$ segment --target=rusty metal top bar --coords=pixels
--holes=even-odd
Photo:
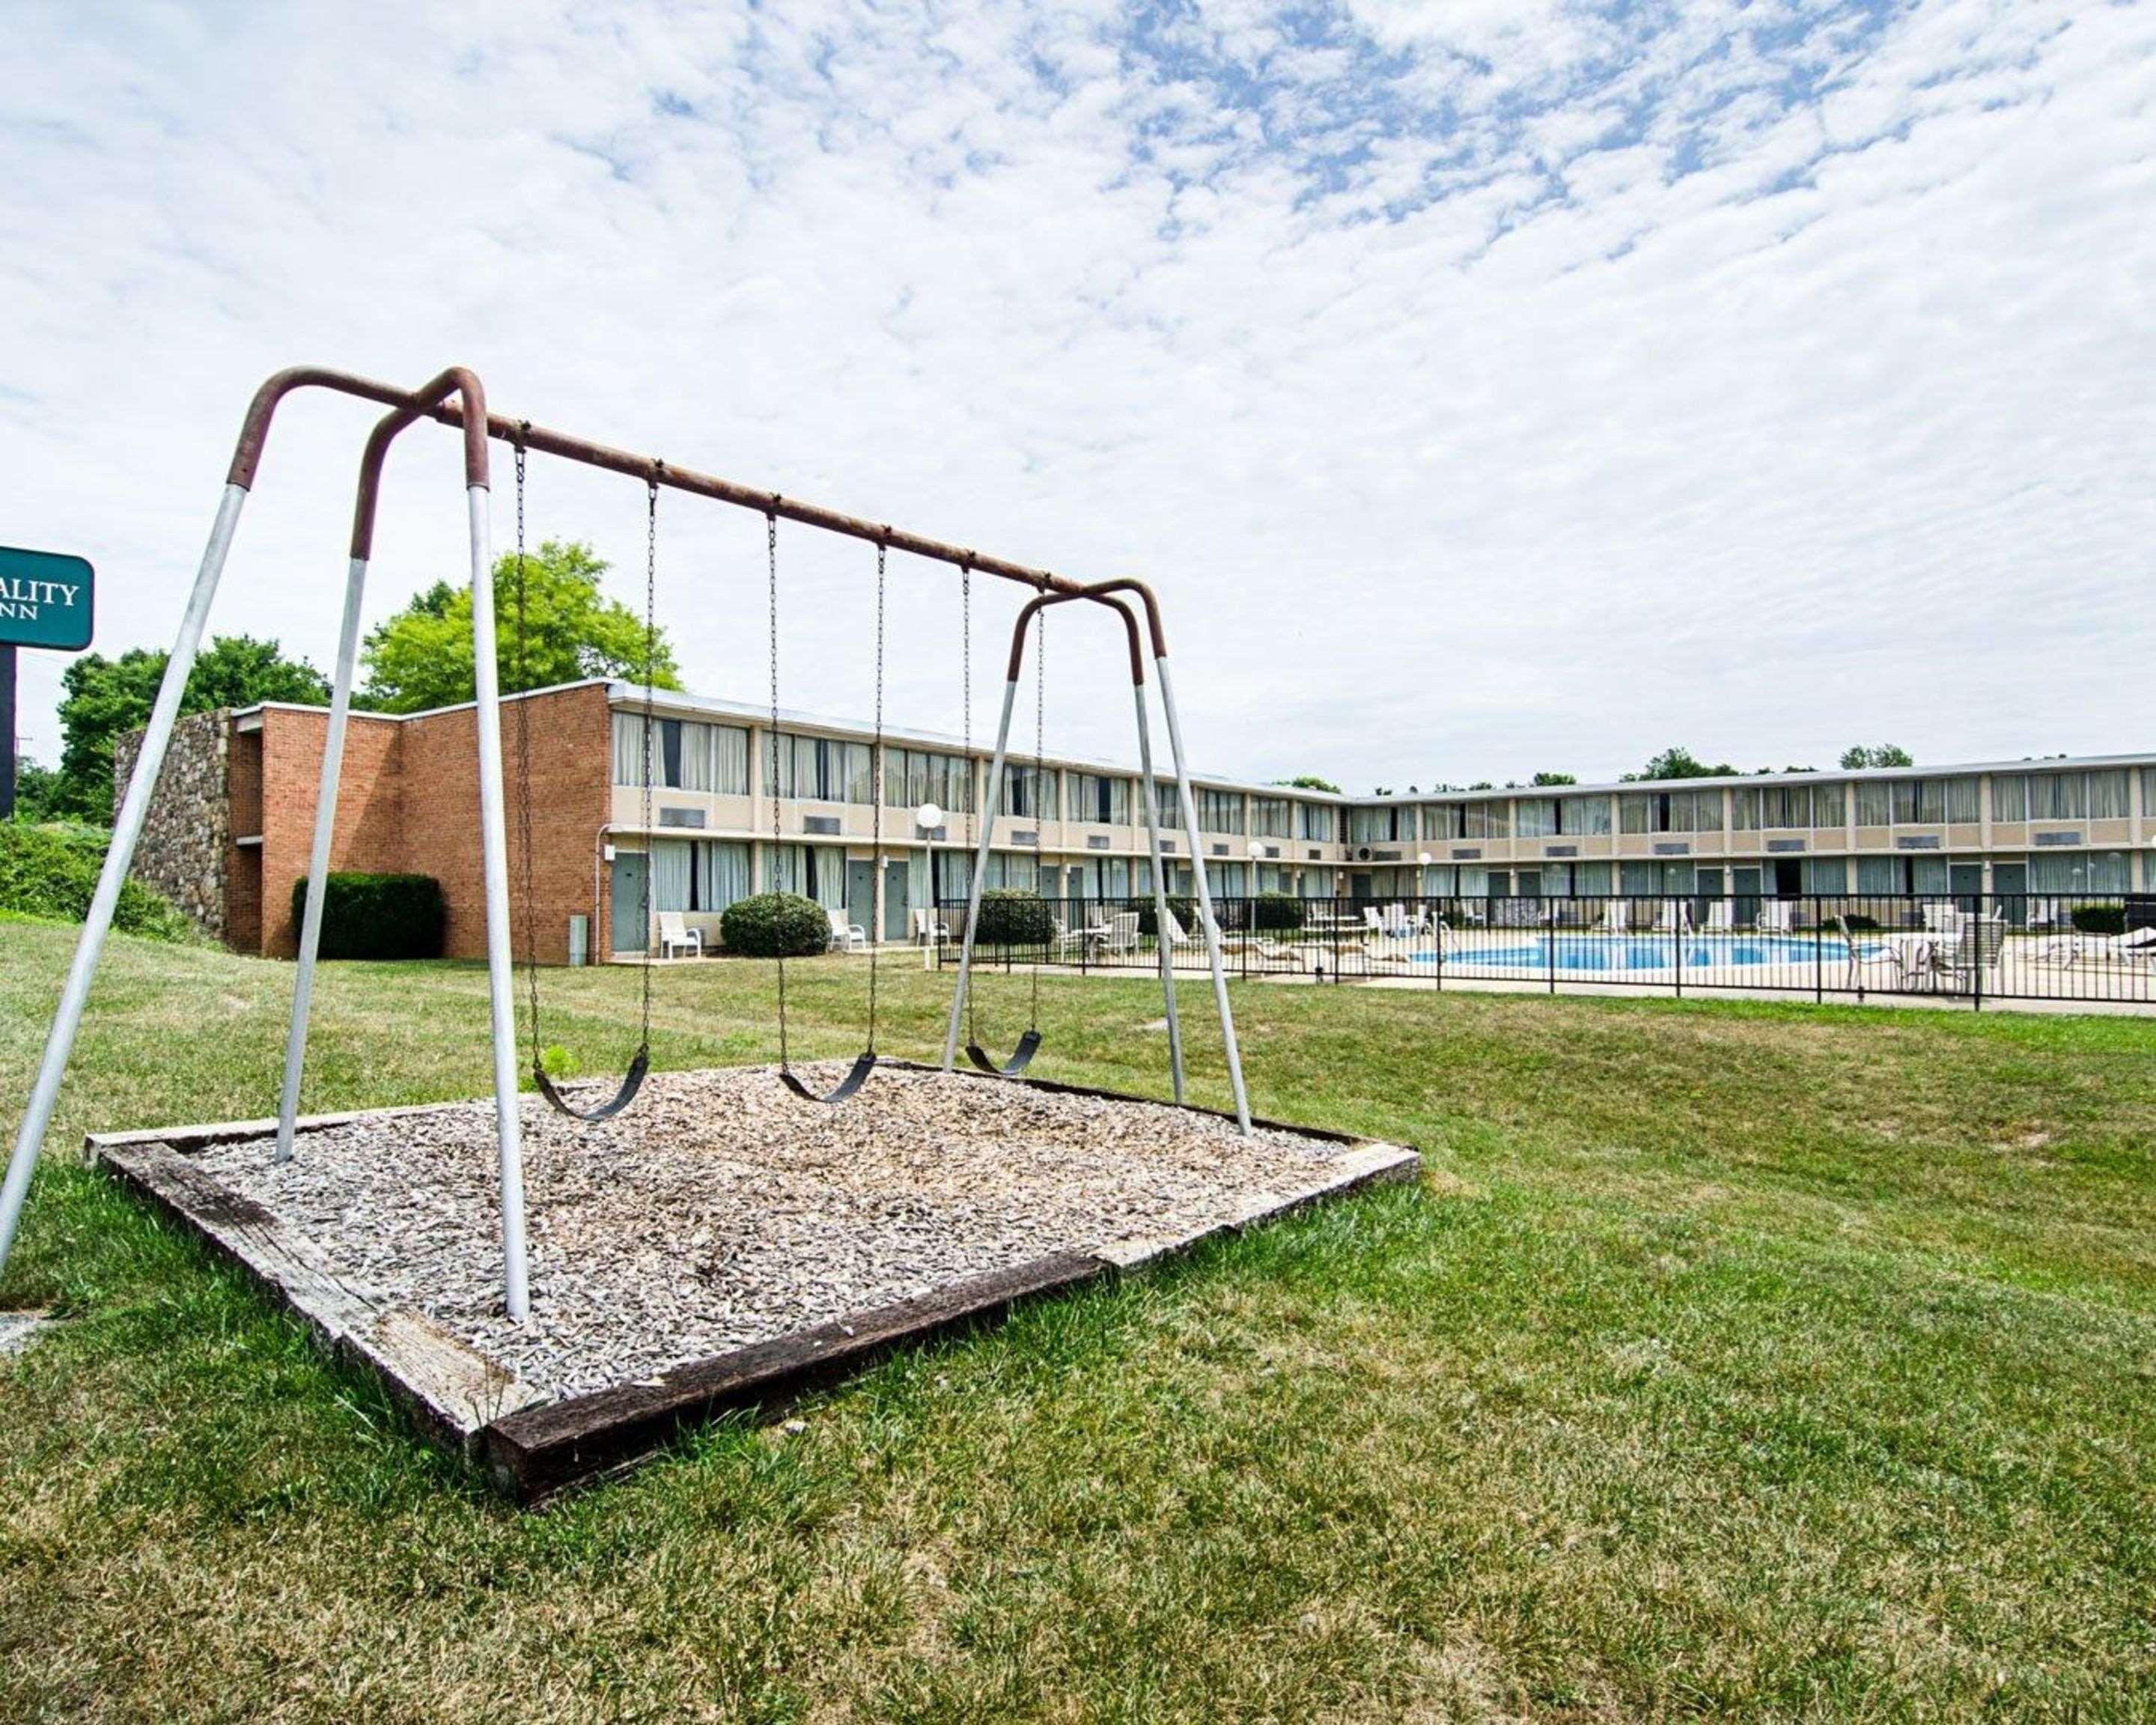
[[[458,396],[467,424],[483,421],[485,414],[484,389],[476,376],[466,367],[450,367],[420,388],[404,404],[391,409],[372,429],[362,454],[349,554],[358,561],[370,558],[382,470],[392,442],[429,407],[453,393]],[[485,438],[466,438],[467,485],[487,485],[489,465]]]
[[[227,478],[244,490],[253,485],[273,415],[285,396],[300,388],[318,387],[373,401],[397,410],[377,428],[385,441],[373,458],[377,468],[389,438],[416,419],[429,418],[463,430],[467,485],[488,484],[488,438],[564,458],[809,526],[1015,582],[1043,593],[1099,599],[1110,583],[1090,586],[1053,572],[846,514],[771,490],[754,488],[485,410],[479,380],[465,368],[453,368],[417,393],[327,367],[294,367],[275,374],[259,388],[249,406]],[[1146,605],[1156,658],[1166,652],[1158,607],[1145,584],[1123,578],[1112,584],[1115,589],[1137,592]],[[454,403],[441,398],[453,385],[460,393]],[[355,521],[355,547],[368,536]]]
[[[1146,682],[1137,621],[1128,607],[1109,593],[1111,589],[1133,583],[1113,582],[1090,585],[1079,591],[1037,594],[1023,605],[1014,623],[1011,648],[1007,664],[1006,681],[1016,682],[1022,669],[1025,634],[1035,614],[1048,607],[1082,599],[1094,600],[1116,614],[1125,625],[1132,685],[1141,690]]]

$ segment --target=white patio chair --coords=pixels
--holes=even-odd
[[[940,913],[926,908],[914,908],[909,911],[911,937],[915,943],[925,946],[952,940],[954,937]]]
[[[1755,929],[1763,934],[1789,934],[1794,931],[1794,905],[1792,901],[1776,899],[1765,899],[1761,901],[1755,921]]]
[[[2156,968],[2156,926],[2133,930],[2112,937],[2076,933],[2055,936],[2045,941],[2038,954],[2042,962],[2065,966],[2120,964]]]
[[[839,907],[826,907],[830,926],[830,945],[832,949],[850,952],[867,951],[870,943],[866,931],[860,925],[850,922],[846,911]]]
[[[665,959],[678,950],[685,950],[693,956],[701,957],[704,949],[701,931],[686,926],[685,916],[680,912],[661,911],[657,913],[657,936],[660,958]]]
[[[1733,932],[1735,927],[1735,908],[1733,900],[1722,897],[1709,905],[1703,932],[1708,934],[1726,934]]]
[[[1671,898],[1661,901],[1653,932],[1658,934],[1679,935],[1690,933],[1691,927],[1690,907],[1686,901]]]
[[[1630,933],[1630,901],[1620,898],[1609,900],[1605,906],[1599,932],[1608,935],[1621,936]]]

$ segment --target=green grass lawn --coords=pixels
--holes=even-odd
[[[2156,1025],[2136,1020],[1250,986],[1236,996],[1255,1108],[1270,1115],[1417,1142],[1430,1175],[1207,1249],[1171,1269],[1027,1307],[1004,1330],[898,1358],[799,1410],[806,1429],[731,1420],[618,1482],[520,1514],[410,1434],[366,1378],[329,1365],[270,1303],[73,1158],[84,1130],[264,1114],[274,1105],[289,967],[121,938],[110,955],[0,1305],[52,1304],[70,1321],[0,1373],[0,1717],[1064,1719],[2156,1717]],[[307,1106],[377,1105],[480,1093],[487,1081],[484,973],[465,967],[346,965],[321,980]],[[1164,1095],[1158,997],[1143,983],[1046,983],[1040,1074]],[[769,968],[717,963],[657,978],[656,1064],[678,1066],[769,1058]],[[11,1126],[28,1086],[73,930],[0,925],[0,1106]],[[622,1060],[634,1016],[633,973],[550,975],[557,1040],[595,1072]],[[853,1053],[863,972],[858,960],[792,970],[798,1050]],[[886,969],[886,1047],[923,1057],[937,1045],[947,983],[903,962]],[[1226,1100],[1203,987],[1188,987],[1196,1101]],[[1024,982],[993,976],[983,1007],[1004,1045],[1020,1029]]]

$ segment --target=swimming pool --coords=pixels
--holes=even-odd
[[[1496,969],[1568,973],[1672,969],[1675,943],[1671,937],[1644,934],[1619,936],[1583,932],[1556,935],[1554,963],[1548,934],[1493,947],[1453,946],[1442,957],[1445,970]],[[1838,937],[1822,943],[1806,937],[1737,934],[1724,936],[1690,935],[1683,938],[1682,965],[1686,969],[1739,966],[1814,966],[1846,962],[1847,948]],[[1418,966],[1436,967],[1439,955],[1422,951],[1409,961]],[[1860,947],[1865,957],[1876,956],[1880,947]]]

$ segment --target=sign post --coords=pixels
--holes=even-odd
[[[85,649],[92,639],[95,578],[91,564],[80,557],[0,547],[0,821],[13,817],[17,779],[17,649],[20,645],[72,653]]]

